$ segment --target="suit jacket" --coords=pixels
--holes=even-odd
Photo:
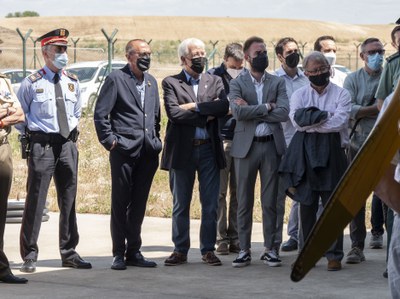
[[[137,158],[144,146],[147,153],[153,153],[158,154],[162,148],[160,137],[160,108],[158,88],[155,78],[146,72],[144,73],[145,91],[144,107],[142,107],[140,94],[136,87],[137,79],[132,75],[128,63],[124,68],[111,72],[101,89],[98,100],[95,107],[94,118],[95,126],[99,141],[109,151],[115,139],[117,143],[115,150],[133,158]]]
[[[229,107],[229,102],[227,98],[221,78],[205,73],[202,74],[199,84],[197,98],[194,93],[193,88],[187,81],[184,71],[176,75],[165,78],[162,83],[164,98],[165,109],[168,117],[164,147],[161,163],[161,169],[167,170],[172,169],[181,169],[186,166],[190,159],[193,148],[193,141],[195,134],[196,127],[206,128],[210,137],[217,164],[220,169],[225,168],[225,160],[221,140],[219,135],[218,118],[227,114]],[[197,102],[198,111],[191,111],[180,108],[179,105],[192,102]],[[208,116],[212,116],[216,118],[207,122]]]
[[[236,158],[244,158],[249,151],[253,141],[257,125],[261,122],[267,122],[272,131],[277,152],[280,155],[284,154],[286,146],[281,122],[285,122],[288,118],[289,108],[289,103],[286,91],[285,82],[283,78],[266,73],[264,83],[262,104],[260,106],[258,103],[256,90],[251,78],[250,71],[239,75],[237,78],[230,81],[230,91],[229,96],[232,113],[236,121],[235,131],[230,154]],[[241,98],[249,104],[245,106],[240,106],[234,103],[236,98]],[[265,103],[276,103],[276,108],[268,112]]]

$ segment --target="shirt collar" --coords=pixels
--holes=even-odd
[[[297,73],[295,77],[291,78],[293,77],[288,76],[286,72],[285,71],[282,66],[280,68],[275,71],[275,74],[280,77],[283,76],[285,76],[293,80],[297,79],[298,78],[305,77],[304,72],[303,72],[299,69],[297,69]]]
[[[186,77],[188,83],[189,81],[189,84],[192,78],[197,81],[200,81],[201,77],[201,75],[200,73],[198,79],[193,78],[184,68],[183,70]]]
[[[251,79],[254,85],[255,84],[264,84],[264,83],[266,79],[266,73],[264,72],[263,76],[261,78],[260,82],[259,82],[252,76],[251,72],[249,72]]]
[[[48,78],[50,80],[54,80],[55,73],[46,65],[43,67],[44,75],[44,76]],[[63,76],[63,72],[61,69],[58,73],[58,74],[61,80],[62,74]]]

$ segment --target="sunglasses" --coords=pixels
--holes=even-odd
[[[368,54],[369,55],[373,55],[377,53],[380,55],[384,54],[385,53],[385,49],[376,49],[378,50],[373,50],[365,51],[364,53]]]

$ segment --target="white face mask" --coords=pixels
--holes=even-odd
[[[54,60],[52,61],[54,66],[59,69],[62,69],[66,67],[68,63],[68,56],[66,52],[62,53],[56,53],[55,56]]]
[[[336,64],[336,54],[333,52],[327,52],[329,53],[324,53],[324,55],[327,59],[329,63],[330,66],[331,64],[331,66]]]
[[[241,73],[243,69],[239,69],[227,68],[227,72],[232,78],[233,79],[234,79]]]

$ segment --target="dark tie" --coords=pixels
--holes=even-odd
[[[68,138],[68,137],[70,133],[65,106],[63,94],[60,82],[60,78],[58,74],[56,73],[54,77],[55,90],[56,102],[57,114],[57,118],[59,126],[59,134],[63,136],[64,138]]]

